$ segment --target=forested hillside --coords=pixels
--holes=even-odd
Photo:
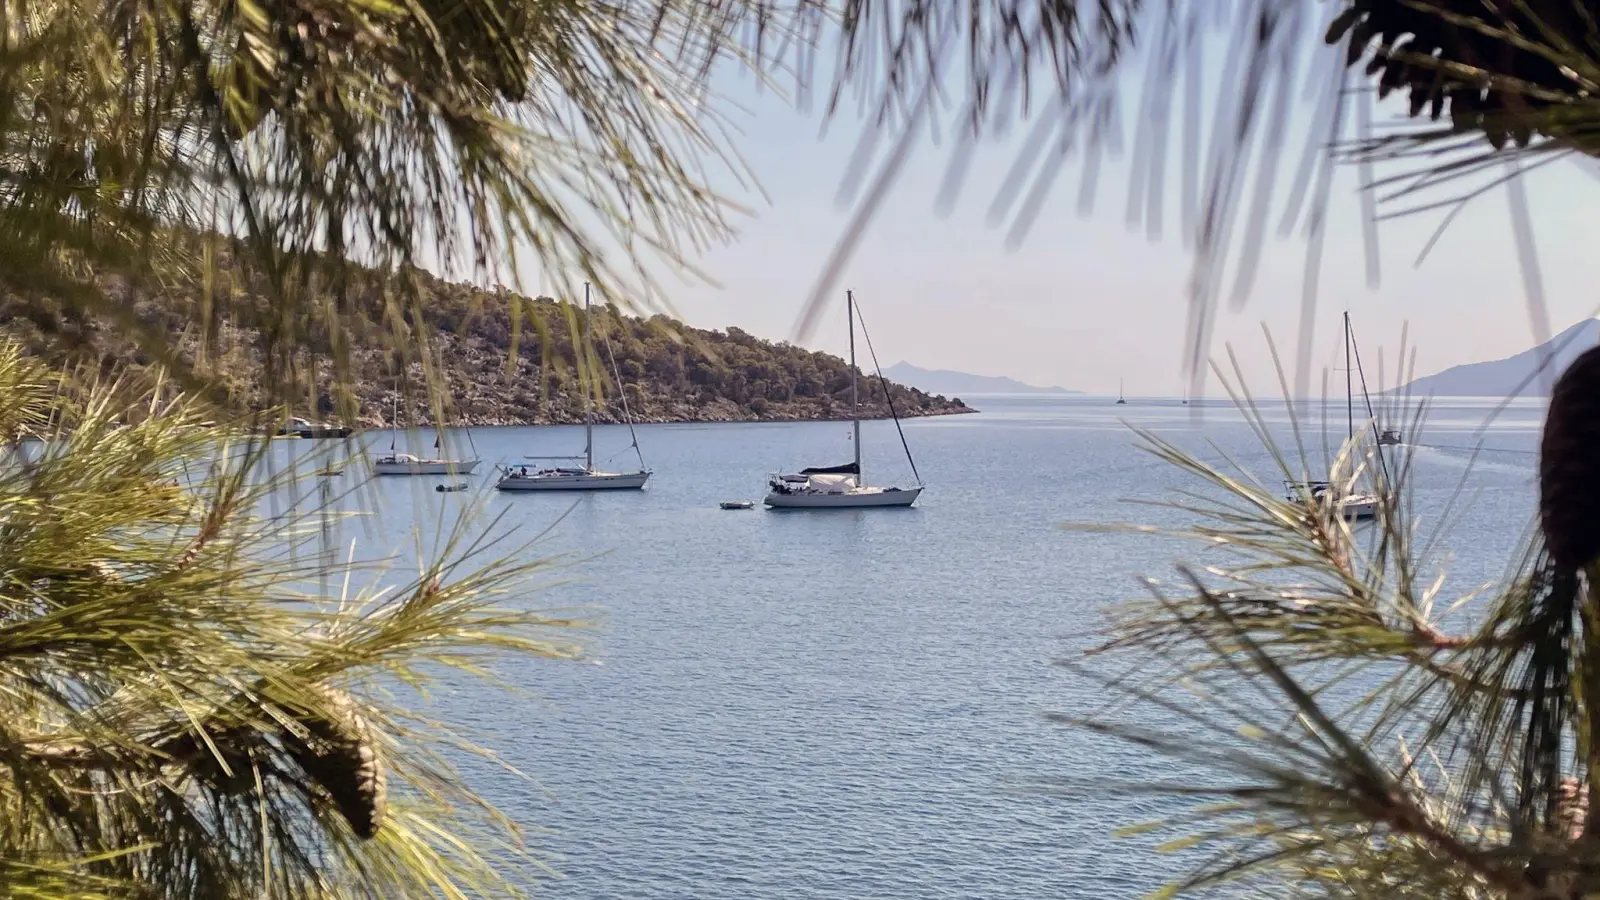
[[[361,426],[387,425],[398,396],[404,422],[430,424],[422,387],[423,364],[394,350],[425,334],[435,370],[447,381],[450,423],[483,425],[581,422],[584,399],[577,367],[581,310],[544,298],[533,299],[445,281],[414,272],[404,301],[357,288],[340,314],[351,342],[352,377]],[[850,380],[847,363],[835,356],[756,338],[731,326],[724,332],[693,329],[661,315],[645,320],[600,305],[592,309],[595,363],[619,374],[624,394],[611,376],[597,380],[600,421],[620,421],[624,398],[636,422],[830,419],[848,415]],[[172,335],[183,356],[222,380],[234,401],[264,406],[260,385],[263,369],[252,311],[269,307],[251,288],[252,279],[232,271],[224,258],[205,279],[178,281],[129,300],[142,320]],[[902,417],[971,412],[961,401],[889,383],[893,405]],[[313,328],[309,343],[323,342],[320,365],[312,364],[317,390],[294,412],[313,417],[335,417],[332,366],[327,363],[326,337]],[[860,379],[864,416],[888,416],[883,388],[875,376]],[[141,366],[149,362],[114,347],[105,353],[108,364]],[[13,331],[29,332],[31,324],[12,321]]]

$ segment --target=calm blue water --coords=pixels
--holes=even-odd
[[[1141,895],[1172,874],[1172,861],[1111,830],[1161,813],[1159,801],[1109,798],[1091,787],[1096,780],[1167,777],[1176,770],[1141,751],[1047,723],[1044,713],[1098,710],[1101,690],[1051,663],[1083,650],[1106,602],[1138,593],[1137,575],[1170,575],[1174,561],[1201,552],[1154,537],[1065,532],[1062,522],[1180,524],[1174,513],[1125,501],[1162,499],[1190,481],[1135,449],[1128,423],[1152,429],[1211,460],[1226,454],[1277,484],[1269,459],[1233,409],[1213,403],[1199,420],[1178,402],[973,398],[983,414],[906,422],[905,431],[928,489],[914,510],[813,513],[718,510],[720,499],[760,499],[767,471],[849,460],[849,424],[641,426],[638,438],[656,475],[644,493],[488,496],[486,505],[527,538],[548,529],[540,551],[570,557],[563,584],[512,601],[540,606],[599,606],[605,613],[591,665],[538,661],[500,670],[530,696],[508,697],[467,682],[440,695],[438,713],[469,728],[538,784],[489,771],[479,786],[524,824],[551,829],[533,838],[562,874],[541,880],[555,898],[1097,898]],[[1514,406],[1483,432],[1489,403],[1434,408],[1411,477],[1425,537],[1453,496],[1457,506],[1432,562],[1450,572],[1447,597],[1500,577],[1534,512],[1538,407]],[[402,548],[483,494],[434,494],[431,479],[391,479],[372,486],[382,515],[346,533],[367,548]],[[581,449],[581,429],[475,429],[471,441],[487,461]],[[869,481],[901,484],[910,479],[891,423],[867,423],[862,431]],[[628,446],[625,429],[600,428],[601,459]],[[1078,788],[1047,793],[1028,786],[1039,777],[1077,779]],[[1320,435],[1315,407],[1304,424]],[[1343,408],[1329,427],[1342,436]],[[471,479],[486,490],[492,472]],[[1477,441],[1489,448],[1470,464]]]

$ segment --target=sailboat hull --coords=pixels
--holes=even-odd
[[[800,491],[789,493],[771,492],[763,502],[771,509],[847,509],[905,507],[912,506],[922,491],[921,487],[903,489],[861,488],[842,493],[831,493]]]
[[[1339,514],[1345,521],[1357,521],[1375,519],[1377,512],[1377,498],[1359,496],[1346,499],[1339,503]]]
[[[497,490],[516,492],[539,491],[588,491],[611,490],[636,490],[644,488],[652,473],[647,471],[630,473],[592,473],[577,474],[561,473],[521,475],[509,475],[501,478],[496,485]]]
[[[375,462],[373,468],[376,475],[385,476],[469,475],[479,465],[480,460],[422,460],[391,462]]]
[[[922,485],[912,488],[861,486],[862,441],[858,391],[859,377],[855,352],[856,306],[852,291],[846,291],[846,301],[849,341],[850,401],[854,458],[850,465],[809,467],[796,474],[771,476],[769,484],[773,488],[762,501],[769,509],[855,509],[911,507],[920,496]],[[885,387],[885,395],[898,432],[901,424]],[[902,431],[900,435],[914,474],[915,466]]]

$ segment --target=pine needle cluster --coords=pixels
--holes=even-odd
[[[1600,774],[1597,656],[1597,533],[1589,500],[1600,483],[1593,398],[1600,395],[1600,350],[1591,350],[1564,372],[1551,401],[1541,455],[1541,524],[1502,585],[1446,599],[1441,576],[1424,571],[1429,552],[1409,503],[1410,454],[1358,439],[1346,443],[1327,468],[1314,469],[1298,427],[1291,448],[1283,448],[1253,396],[1234,395],[1284,481],[1324,475],[1338,494],[1373,493],[1379,498],[1376,521],[1357,525],[1340,516],[1334,503],[1280,490],[1232,463],[1211,465],[1153,434],[1141,433],[1146,449],[1197,478],[1198,486],[1169,503],[1194,526],[1165,533],[1205,545],[1208,565],[1181,565],[1174,583],[1148,582],[1149,599],[1118,606],[1102,643],[1073,668],[1109,684],[1122,704],[1114,713],[1066,721],[1127,740],[1206,774],[1190,784],[1156,785],[1129,780],[1125,790],[1174,796],[1185,812],[1132,830],[1177,831],[1167,848],[1201,855],[1190,876],[1172,883],[1164,894],[1238,881],[1280,896],[1570,900],[1599,891],[1600,828],[1589,800]]]
[[[215,408],[163,385],[48,371],[8,343],[0,348],[0,590],[0,878],[8,897],[472,897],[514,894],[513,867],[533,865],[516,827],[470,791],[445,759],[472,750],[446,727],[381,699],[400,687],[425,688],[445,666],[482,675],[489,660],[509,654],[570,658],[580,653],[572,617],[532,612],[515,591],[536,568],[524,546],[507,547],[493,524],[474,519],[444,541],[440,555],[399,580],[367,563],[332,564],[307,548],[321,542],[320,510],[268,513],[266,499],[292,479],[264,467],[264,444],[243,421],[213,421]],[[307,585],[327,581],[369,586],[326,597]]]

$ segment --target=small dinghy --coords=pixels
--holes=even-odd
[[[751,509],[754,505],[753,501],[745,500],[731,500],[727,501],[723,501],[719,504],[721,509],[728,510],[734,510]]]
[[[455,484],[441,484],[436,486],[435,490],[438,492],[458,492],[467,490],[469,486],[466,482],[460,482]]]
[[[344,470],[343,467],[328,467],[317,471],[316,474],[319,477],[332,477],[342,475]]]

